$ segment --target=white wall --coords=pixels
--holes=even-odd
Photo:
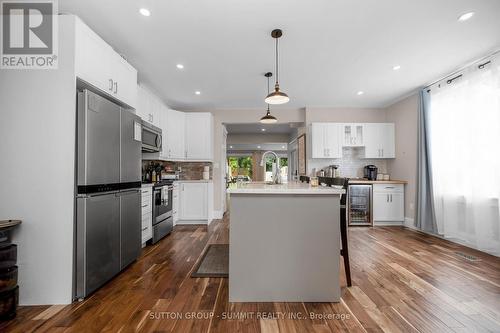
[[[387,121],[395,123],[396,158],[388,160],[388,171],[394,179],[398,179],[407,180],[405,195],[405,215],[407,218],[414,219],[415,211],[416,182],[417,168],[417,151],[418,103],[418,95],[414,94],[390,106],[386,109]]]
[[[21,219],[23,224],[16,230],[13,241],[18,244],[18,255],[20,298],[20,304],[66,304],[71,302],[72,296],[73,266],[73,231],[75,156],[75,121],[76,89],[74,69],[74,48],[73,44],[74,26],[71,22],[73,18],[59,15],[59,70],[0,70],[0,219]]]

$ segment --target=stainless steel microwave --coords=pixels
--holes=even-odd
[[[142,121],[142,151],[149,152],[160,152],[162,148],[162,129],[155,126],[144,121]]]

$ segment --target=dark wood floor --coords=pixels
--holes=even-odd
[[[228,279],[216,278],[190,278],[190,272],[208,243],[228,243],[228,218],[222,221],[216,221],[209,226],[178,226],[172,234],[154,246],[147,247],[139,260],[128,269],[85,301],[67,306],[20,307],[17,319],[0,324],[0,332],[208,332],[336,332],[340,331],[367,332],[500,332],[500,259],[427,235],[399,227],[353,228],[349,230],[353,286],[346,288],[343,272],[341,278],[342,298],[340,303],[228,303]],[[467,260],[456,252],[476,256],[476,261]],[[193,312],[202,318],[192,320]]]

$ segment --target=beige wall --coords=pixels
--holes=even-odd
[[[307,125],[313,122],[385,122],[386,118],[385,109],[369,108],[311,108],[307,107],[305,116]]]
[[[418,108],[418,95],[415,94],[386,108],[386,115],[387,121],[395,123],[396,158],[388,160],[388,171],[392,178],[406,180],[408,181],[405,192],[405,216],[410,219],[414,219],[415,210],[417,153],[417,136],[418,116],[417,112]]]

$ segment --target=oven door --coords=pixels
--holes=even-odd
[[[153,199],[154,205],[153,210],[153,224],[159,223],[168,218],[172,216],[172,198],[173,186],[162,186],[164,187],[155,188],[153,194]]]
[[[148,152],[160,152],[162,145],[162,136],[161,129],[157,129],[150,125],[143,124],[142,129],[142,150]]]

